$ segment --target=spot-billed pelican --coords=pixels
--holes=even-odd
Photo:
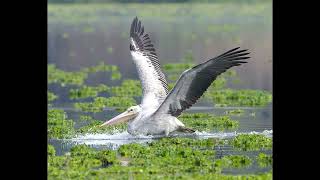
[[[144,33],[144,28],[136,16],[131,24],[130,35],[130,51],[137,69],[142,86],[143,96],[141,104],[129,108],[124,112],[100,125],[102,126],[115,124],[123,122],[128,122],[128,133],[135,135],[139,134],[148,135],[164,135],[168,136],[171,132],[194,132],[194,130],[188,128],[180,121],[177,118],[182,112],[193,105],[198,100],[217,77],[217,76],[234,66],[238,66],[247,62],[243,59],[249,59],[247,50],[238,50],[239,47],[230,50],[214,58],[210,59],[183,72],[171,91],[169,92],[167,82],[164,75],[161,70],[159,61],[156,52],[148,34]]]

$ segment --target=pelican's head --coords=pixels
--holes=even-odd
[[[138,105],[134,106],[133,106],[129,108],[124,112],[113,118],[107,121],[101,125],[99,126],[101,127],[107,125],[111,125],[118,124],[122,122],[128,122],[128,121],[133,119],[138,115],[141,110],[141,107]]]

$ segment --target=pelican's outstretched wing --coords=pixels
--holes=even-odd
[[[248,59],[250,57],[246,57],[247,53],[243,50],[236,51],[239,47],[226,52],[219,56],[211,59],[192,68],[187,70],[182,74],[172,90],[158,109],[154,115],[159,115],[164,113],[172,115],[178,117],[181,113],[181,112],[190,107],[199,99],[211,84],[217,77],[219,75],[224,72],[228,69],[234,66],[238,66],[243,63],[248,63],[240,60]]]
[[[159,61],[155,50],[153,45],[150,40],[149,35],[144,33],[144,28],[141,23],[136,16],[133,21],[131,25],[130,34],[130,50],[135,64],[137,68],[138,74],[142,84],[143,94],[142,104],[147,103],[150,105],[156,102],[160,104],[168,94],[168,85],[164,75],[161,70]]]

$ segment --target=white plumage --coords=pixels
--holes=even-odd
[[[162,134],[167,135],[175,131],[188,132],[194,132],[194,130],[185,127],[183,123],[176,118],[186,109],[192,106],[197,101],[216,78],[217,76],[234,66],[238,66],[247,62],[240,60],[248,59],[246,50],[237,50],[240,48],[235,48],[183,72],[173,88],[169,94],[168,85],[164,75],[161,70],[159,61],[156,53],[148,34],[144,34],[144,28],[136,16],[131,25],[130,34],[130,51],[142,85],[142,101],[140,105],[134,106],[129,108],[124,112],[101,125],[101,126],[110,125],[122,122],[128,122],[128,132],[131,134],[158,135]]]

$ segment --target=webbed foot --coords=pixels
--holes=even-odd
[[[196,131],[194,130],[193,129],[182,126],[179,126],[179,127],[176,131],[187,133],[193,133]]]

